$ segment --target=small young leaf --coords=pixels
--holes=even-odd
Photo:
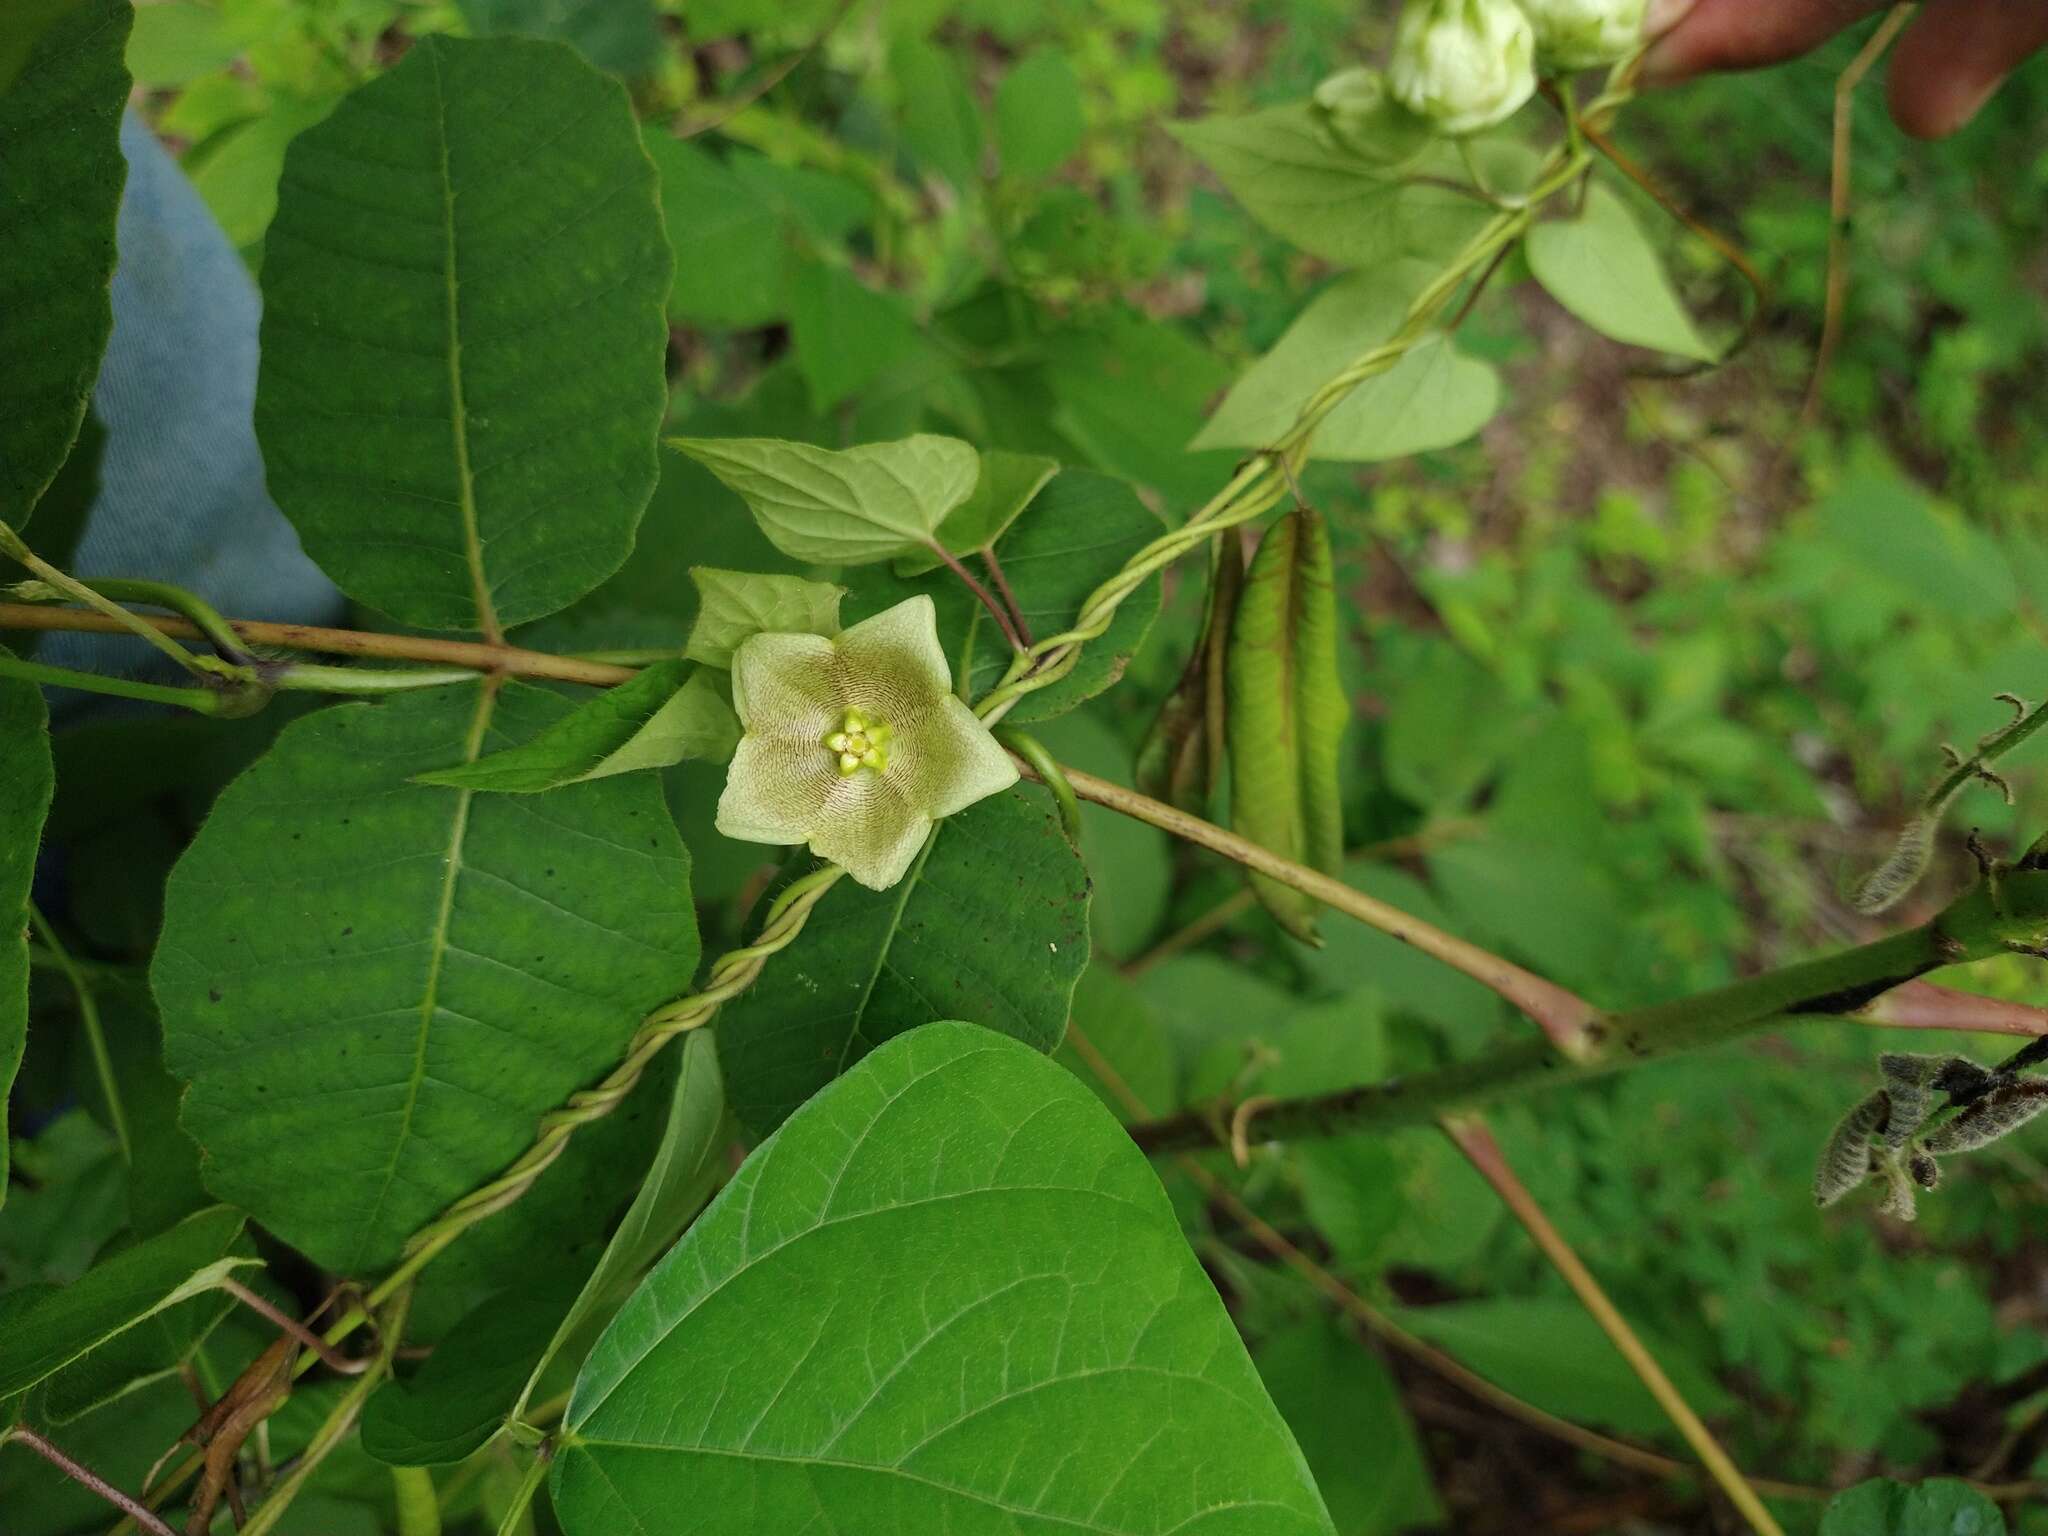
[[[1062,1066],[976,1025],[942,1021],[880,1047],[767,1140],[620,1312],[585,1362],[563,1423],[549,1491],[566,1536],[677,1528],[678,1510],[715,1511],[719,1536],[782,1536],[805,1527],[853,1532],[1053,1533],[1148,1536],[1167,1531],[1334,1536],[1306,1465],[1258,1379],[1231,1320],[1189,1249],[1155,1173],[1104,1109]]]
[[[1429,263],[1402,259],[1342,279],[1325,289],[1292,324],[1273,348],[1244,374],[1191,443],[1191,449],[1265,447],[1278,439],[1293,423],[1302,404],[1348,364],[1396,333],[1411,300],[1435,274]],[[1361,384],[1329,415],[1312,438],[1311,458],[1363,462],[1403,457],[1457,443],[1479,430],[1498,408],[1499,378],[1492,366],[1459,353],[1446,336],[1427,336],[1388,371]]]
[[[938,530],[939,539],[948,551],[961,557],[994,546],[1059,470],[1058,461],[1040,455],[991,450],[982,453],[981,474],[973,494],[947,517]],[[891,568],[897,576],[911,578],[935,569],[943,563],[934,552],[921,550],[899,558]]]
[[[737,717],[707,675],[676,659],[647,667],[630,681],[598,694],[526,742],[462,765],[415,775],[414,783],[501,793],[530,794],[628,772],[665,767],[687,759],[723,760],[730,757],[740,736]]]
[[[944,820],[898,887],[877,893],[844,880],[816,906],[800,939],[722,1012],[717,1023],[720,1057],[733,1110],[750,1132],[763,1135],[878,1044],[954,1011],[973,1012],[991,1028],[1045,1052],[1059,1045],[1075,983],[1088,957],[1088,873],[1042,799],[1012,789]]]
[[[1227,685],[1232,827],[1275,853],[1332,874],[1341,870],[1343,857],[1339,749],[1350,708],[1338,675],[1336,611],[1332,557],[1327,532],[1318,514],[1303,508],[1270,527],[1252,563],[1230,637]],[[1255,873],[1249,877],[1260,901],[1289,932],[1306,943],[1319,943],[1314,921],[1320,905],[1289,885]]]
[[[1673,289],[1658,256],[1628,207],[1613,191],[1595,183],[1577,217],[1541,222],[1527,236],[1526,247],[1530,268],[1540,283],[1563,307],[1596,330],[1619,341],[1706,362],[1714,361],[1718,354],[1701,336]]]
[[[36,15],[10,16],[2,30],[18,37],[25,26],[33,37],[25,57],[15,58],[14,36],[0,42],[0,184],[5,184],[6,236],[0,240],[0,315],[10,316],[8,345],[0,349],[0,517],[18,527],[64,462],[82,420],[112,325],[110,283],[116,259],[116,216],[127,168],[117,140],[131,81],[122,59],[133,10],[126,0],[75,0],[35,35]]]
[[[196,1214],[156,1237],[137,1244],[99,1264],[70,1285],[40,1293],[35,1300],[10,1316],[10,1326],[0,1333],[0,1402],[36,1384],[67,1364],[146,1319],[217,1286],[237,1269],[261,1264],[257,1258],[226,1256],[245,1223],[242,1213],[220,1205]]]
[[[846,588],[787,575],[768,575],[692,566],[690,576],[700,595],[700,609],[686,646],[687,658],[711,667],[730,669],[733,651],[750,635],[765,632],[812,633],[830,638],[840,631],[839,605]]]
[[[899,441],[835,450],[770,438],[670,439],[669,445],[702,463],[745,500],[769,540],[794,559],[827,564],[859,565],[886,559],[930,544],[944,518],[971,495],[979,475],[979,456],[969,443],[922,433]]]
[[[28,1013],[29,960],[27,941],[30,890],[43,827],[52,799],[53,777],[45,703],[40,688],[29,682],[0,678],[0,760],[7,768],[0,776],[0,1205],[5,1205],[8,1165],[7,1098],[25,1048]]]

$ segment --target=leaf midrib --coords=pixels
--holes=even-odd
[[[432,37],[425,41],[434,84],[435,122],[442,199],[452,442],[456,464],[465,559],[470,576],[479,630],[489,644],[503,644],[503,636],[485,575],[474,484],[468,450],[466,408],[462,374],[455,199],[451,173],[446,99],[442,83],[440,50]]]
[[[457,797],[451,822],[435,924],[429,939],[428,969],[419,1010],[413,1062],[400,1121],[385,1174],[369,1214],[362,1225],[350,1269],[359,1268],[373,1237],[412,1131],[412,1125],[425,1076],[432,1019],[438,1007],[438,990],[446,957],[456,888],[463,868],[463,846],[475,791],[464,788],[453,791]],[[488,677],[480,686],[479,697],[464,744],[464,763],[473,763],[479,755],[498,693],[498,679]]]

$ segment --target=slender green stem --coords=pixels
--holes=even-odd
[[[226,716],[226,695],[216,689],[165,686],[45,664],[0,654],[0,677],[11,677],[47,686],[63,687],[152,703],[170,705],[208,716]]]
[[[1082,832],[1079,804],[1075,791],[1065,772],[1037,737],[1015,729],[1003,728],[995,732],[998,741],[1028,766],[1053,796],[1063,830],[1069,842],[1078,848]]]
[[[313,691],[340,694],[376,695],[448,685],[474,683],[479,675],[472,669],[447,667],[441,668],[384,669],[341,667],[322,664],[293,662],[280,664],[268,674],[268,682],[278,690]]]
[[[31,902],[29,909],[30,922],[40,941],[57,962],[72,986],[82,1027],[88,1041],[110,1121],[124,1162],[132,1165],[133,1153],[128,1124],[93,990],[81,967],[75,962],[38,906]]]
[[[1516,1041],[1479,1058],[1418,1075],[1297,1099],[1267,1101],[1253,1113],[1261,1139],[1313,1138],[1422,1123],[1557,1084],[1585,1081],[1679,1052],[1739,1039],[1790,1019],[1855,1012],[1897,985],[1943,965],[1990,957],[2007,947],[2012,921],[2048,922],[2048,876],[2040,876],[2041,890],[2027,892],[2031,920],[1988,910],[1979,886],[1930,923],[1856,948],[1783,968],[1706,993],[1598,1018],[1585,1029],[1586,1048],[1575,1061],[1562,1058],[1543,1040]],[[1207,1105],[1132,1129],[1133,1138],[1150,1155],[1213,1145],[1225,1106]]]
[[[425,1467],[394,1466],[390,1468],[396,1512],[398,1536],[441,1536],[442,1524],[439,1500],[430,1469]]]
[[[224,617],[200,596],[176,585],[148,579],[95,579],[87,585],[108,599],[123,603],[142,603],[168,609],[185,617],[228,658],[238,659],[247,657],[242,643]]]
[[[532,1461],[515,1490],[497,1530],[497,1536],[517,1536],[529,1514],[530,1508],[549,1467],[549,1458],[537,1449]]]
[[[184,670],[197,674],[202,671],[197,658],[163,632],[38,556],[9,524],[0,521],[0,554],[8,555],[43,580],[75,600],[104,614],[166,655]]]

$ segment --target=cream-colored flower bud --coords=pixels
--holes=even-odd
[[[1550,72],[1581,70],[1616,63],[1642,44],[1647,0],[1516,0],[1533,27],[1538,62]]]
[[[1412,0],[1401,19],[1388,74],[1396,99],[1449,135],[1471,134],[1504,121],[1535,92],[1534,35],[1528,18],[1509,0]]]
[[[1382,71],[1359,66],[1328,77],[1317,86],[1312,97],[1312,110],[1330,140],[1343,150],[1372,165],[1392,170],[1412,161],[1426,149],[1435,135],[1431,124],[1394,99]]]

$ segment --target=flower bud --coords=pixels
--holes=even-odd
[[[1396,99],[1449,135],[1471,134],[1500,122],[1517,110],[1535,91],[1534,36],[1529,20],[1510,0],[1412,0],[1400,23],[1389,68],[1389,79]]]
[[[1431,125],[1392,97],[1383,72],[1359,66],[1324,79],[1313,92],[1312,109],[1324,132],[1339,148],[1375,166],[1391,169],[1407,164],[1420,155],[1434,137]]]
[[[1616,63],[1642,44],[1646,0],[1516,0],[1533,27],[1537,55],[1548,71],[1572,71]]]

